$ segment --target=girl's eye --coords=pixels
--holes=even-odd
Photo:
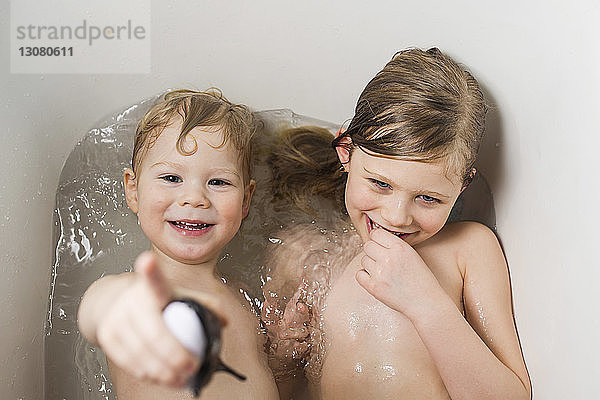
[[[427,203],[438,203],[439,201],[440,200],[433,197],[425,195],[419,195],[420,198]]]
[[[179,177],[175,175],[163,175],[165,176],[161,176],[160,179],[172,183],[181,183],[182,181],[183,180]]]
[[[215,178],[216,179],[210,179],[208,183],[209,185],[222,186],[229,185],[230,183],[224,180]]]
[[[371,178],[370,180],[373,184],[379,188],[384,189],[391,189],[391,185],[390,185],[387,183],[380,181],[376,179]]]

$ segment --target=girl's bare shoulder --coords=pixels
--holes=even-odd
[[[446,247],[457,252],[468,251],[478,248],[483,245],[497,244],[498,240],[495,233],[488,227],[478,222],[470,221],[461,221],[448,224],[435,235],[419,246],[423,248],[435,247],[440,248]]]
[[[313,224],[301,224],[285,229],[274,235],[273,244],[268,248],[266,257],[267,265],[276,267],[280,269],[279,273],[283,273],[282,269],[290,269],[286,275],[299,277],[300,273],[308,266],[319,265],[334,265],[347,263],[360,249],[360,238],[351,226],[340,221],[338,225],[320,226]]]
[[[442,230],[432,237],[415,248],[423,258],[436,259],[444,259],[459,267],[461,275],[465,275],[467,266],[479,264],[480,259],[492,257],[495,258],[504,257],[496,234],[488,227],[480,223],[471,221],[462,221],[446,225]]]

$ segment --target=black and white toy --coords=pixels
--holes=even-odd
[[[238,379],[244,381],[246,377],[236,372],[222,362],[220,358],[221,336],[221,323],[217,316],[195,301],[190,299],[183,299],[170,302],[163,311],[163,318],[167,326],[174,335],[188,350],[199,358],[200,368],[194,377],[190,380],[189,385],[197,398],[201,390],[210,380],[215,372],[220,371],[229,373]]]

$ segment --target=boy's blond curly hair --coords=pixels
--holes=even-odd
[[[244,183],[248,183],[252,174],[252,139],[256,130],[256,122],[251,112],[246,106],[232,103],[226,99],[218,89],[209,89],[205,91],[195,91],[183,89],[168,92],[164,96],[164,100],[154,106],[147,112],[139,123],[136,131],[132,161],[132,170],[136,171],[147,152],[153,145],[164,129],[170,125],[176,117],[176,112],[183,119],[181,132],[176,145],[178,151],[184,155],[192,155],[197,148],[189,149],[184,148],[185,137],[194,127],[217,127],[223,134],[223,142],[219,148],[229,143],[239,154],[239,165],[243,175]]]

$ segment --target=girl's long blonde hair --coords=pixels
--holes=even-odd
[[[303,206],[305,197],[317,194],[329,197],[343,194],[344,179],[334,148],[338,146],[347,147],[350,152],[357,147],[373,153],[398,157],[406,160],[426,162],[445,160],[449,173],[459,174],[465,184],[472,178],[472,169],[484,131],[486,108],[484,97],[477,81],[467,70],[436,48],[427,50],[411,49],[399,51],[367,85],[359,97],[354,115],[346,131],[333,140],[330,133],[322,128],[306,127],[292,129],[281,132],[279,146],[275,149],[272,160],[275,193],[290,198],[297,204]]]

